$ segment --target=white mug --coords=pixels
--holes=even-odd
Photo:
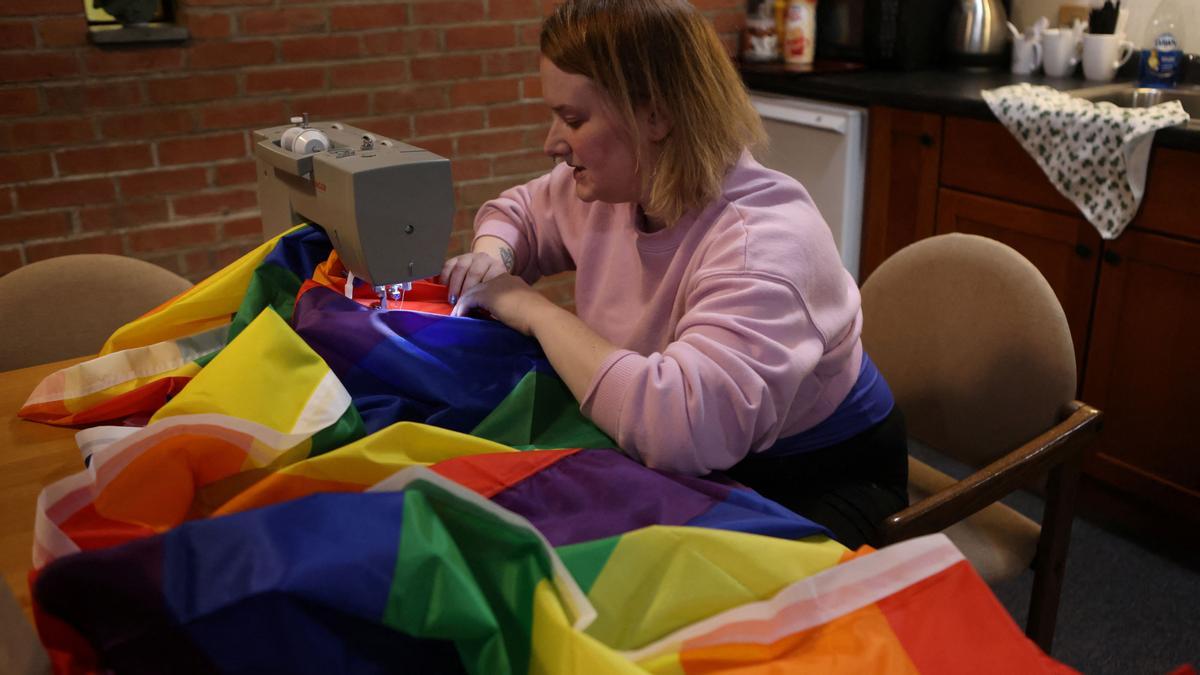
[[[1087,80],[1098,81],[1109,81],[1113,79],[1118,68],[1130,59],[1133,49],[1133,44],[1123,39],[1125,35],[1107,34],[1084,34],[1083,39],[1083,54],[1082,59],[1084,75]]]
[[[1035,72],[1042,63],[1043,51],[1042,46],[1037,38],[1030,38],[1022,35],[1014,37],[1012,56],[1011,73],[1025,75]]]
[[[1079,58],[1081,43],[1077,38],[1075,33],[1068,29],[1049,29],[1042,32],[1043,62],[1043,68],[1046,75],[1052,77],[1067,77],[1073,74],[1074,69],[1079,62]]]

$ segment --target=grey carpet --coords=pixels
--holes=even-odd
[[[1200,668],[1200,572],[1079,517],[1074,521],[1052,655],[1057,659],[1087,674],[1164,674],[1185,663]],[[1025,624],[1033,578],[1033,571],[1026,571],[1020,577],[994,585],[992,590],[1022,628]],[[1020,491],[1004,502],[1039,522],[1043,504],[1038,496]],[[912,447],[913,455],[954,476],[966,475],[965,468],[919,447]]]

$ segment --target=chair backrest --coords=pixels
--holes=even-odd
[[[1050,428],[1076,393],[1076,371],[1073,346],[1066,317],[1051,287],[1033,264],[1007,245],[979,236],[954,233],[923,239],[897,252],[878,267],[862,287],[863,339],[865,349],[887,380],[905,417],[911,437],[938,451],[973,466],[981,466]]]
[[[191,287],[187,279],[154,264],[134,258],[104,254],[82,254],[57,257],[31,263],[0,277],[0,316],[5,317],[7,326],[0,343],[0,370],[7,370],[96,353],[114,330]]]

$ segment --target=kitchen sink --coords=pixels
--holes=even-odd
[[[1187,124],[1188,129],[1200,129],[1200,86],[1191,85],[1167,89],[1141,88],[1129,83],[1099,86],[1066,92],[1074,96],[1095,102],[1108,102],[1121,107],[1146,107],[1170,101],[1179,101],[1191,119]]]

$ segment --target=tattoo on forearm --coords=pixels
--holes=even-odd
[[[501,247],[499,251],[502,262],[509,273],[513,273],[515,265],[514,253],[509,247]]]

